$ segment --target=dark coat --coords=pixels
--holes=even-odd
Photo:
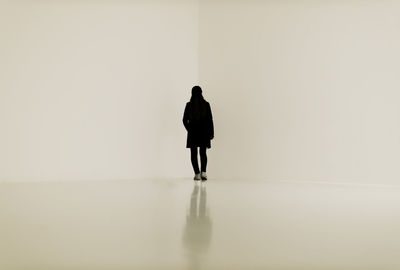
[[[194,111],[192,102],[188,102],[186,105],[183,117],[183,123],[188,133],[187,138],[186,148],[197,147],[204,147],[211,148],[211,140],[214,136],[213,119],[210,104],[206,101],[202,99],[202,105],[204,109],[204,113],[201,113],[201,115]]]

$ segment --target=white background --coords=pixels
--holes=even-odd
[[[400,176],[400,49],[400,3],[393,1],[231,1],[202,1],[200,8],[200,83],[210,92],[209,98],[214,104],[216,139],[210,171],[218,175],[233,175],[241,177],[302,181],[339,181],[365,183],[397,183]]]
[[[190,89],[197,81],[198,21],[198,5],[192,1],[14,1],[0,4],[0,109],[1,132],[0,137],[0,179],[4,181],[107,179],[125,179],[149,177],[173,177],[191,174],[190,163],[187,162],[188,154],[185,148],[185,131],[182,124],[182,117],[185,103],[190,97]]]
[[[400,51],[400,5],[393,1],[182,1],[170,1],[28,1],[4,2],[0,3],[0,181],[128,179],[162,177],[192,177],[189,152],[185,147],[186,135],[181,120],[185,103],[190,97],[190,88],[199,83],[203,88],[205,97],[211,104],[214,116],[215,136],[209,155],[208,174],[216,181],[223,178],[317,181],[339,181],[369,183],[395,183],[399,178],[400,146],[399,91]]]

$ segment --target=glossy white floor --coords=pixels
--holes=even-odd
[[[0,269],[7,270],[108,269],[112,270],[127,269],[342,269],[400,269],[400,187],[278,182],[259,182],[246,180],[229,182],[212,180],[197,184],[188,179],[160,180],[36,183],[0,184]]]

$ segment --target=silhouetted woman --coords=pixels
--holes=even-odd
[[[186,147],[191,149],[191,161],[195,175],[194,180],[207,180],[206,170],[207,160],[206,149],[211,147],[211,140],[213,139],[214,135],[213,121],[210,104],[203,98],[201,86],[194,86],[192,89],[192,95],[190,101],[186,105],[183,118],[183,123],[188,133]],[[198,165],[197,150],[199,146],[200,150],[201,174]]]

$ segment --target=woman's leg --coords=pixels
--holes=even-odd
[[[201,172],[206,172],[207,162],[206,147],[200,147],[200,152],[201,168]]]
[[[197,151],[197,147],[192,147],[190,148],[191,150],[191,161],[195,174],[199,174],[200,172],[198,165]]]

